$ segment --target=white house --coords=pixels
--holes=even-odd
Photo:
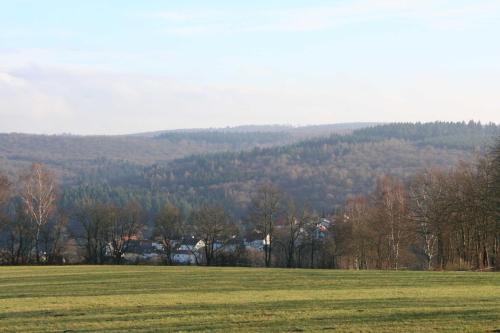
[[[204,247],[205,245],[204,241],[202,240],[197,241],[191,240],[182,242],[181,243],[178,248],[179,251],[196,251]]]

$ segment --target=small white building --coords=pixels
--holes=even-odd
[[[181,243],[178,248],[179,251],[196,251],[204,247],[205,245],[204,241],[203,240],[195,241],[190,241],[192,240],[185,242],[181,242]]]

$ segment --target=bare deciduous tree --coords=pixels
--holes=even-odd
[[[32,249],[33,249],[33,238],[34,234],[33,229],[33,225],[27,216],[23,206],[19,201],[15,203],[15,212],[13,217],[6,219],[5,231],[6,233],[6,241],[8,257],[4,258],[11,264],[26,264],[30,262]]]
[[[194,236],[203,242],[203,248],[206,266],[212,265],[215,261],[218,254],[224,250],[230,240],[237,236],[237,229],[228,216],[222,207],[205,205],[193,212],[191,218]]]
[[[40,262],[40,250],[39,246],[40,232],[43,226],[45,226],[48,222],[55,209],[56,191],[55,176],[40,163],[34,163],[28,172],[20,177],[23,185],[21,195],[27,215],[35,227],[35,233],[34,237],[36,254],[35,255],[37,264]]]
[[[347,224],[349,233],[349,242],[350,246],[349,251],[352,255],[353,259],[353,265],[355,269],[368,269],[370,264],[369,258],[372,247],[371,247],[373,240],[372,225],[370,225],[370,220],[373,216],[373,211],[369,204],[368,199],[363,196],[359,196],[348,199],[343,217],[344,222]]]
[[[110,213],[110,240],[111,250],[115,263],[119,264],[122,262],[123,256],[129,244],[133,237],[138,236],[143,227],[142,221],[142,208],[136,203],[129,203],[121,209],[115,207]]]
[[[180,239],[182,235],[182,219],[180,210],[175,206],[169,203],[167,203],[160,212],[155,221],[155,236],[161,237],[163,245],[165,250],[166,256],[166,261],[168,265],[172,264],[172,253],[173,247],[172,240],[176,239]]]
[[[304,225],[306,218],[304,211],[300,211],[292,200],[290,198],[286,203],[284,215],[283,214],[284,224],[277,234],[276,241],[282,247],[285,257],[285,263],[286,267],[290,268],[295,266],[295,260],[296,254],[299,244],[299,238],[304,231]]]
[[[251,217],[256,229],[263,237],[264,243],[265,266],[270,267],[271,266],[274,229],[282,195],[280,190],[272,184],[268,183],[261,186],[253,197],[251,205]]]
[[[77,233],[78,237],[85,247],[85,262],[95,264],[102,264],[105,262],[106,250],[109,240],[109,231],[111,224],[111,216],[113,208],[110,205],[101,203],[97,204],[88,202],[76,209],[73,215],[73,219],[79,224],[83,230]]]
[[[388,262],[391,267],[395,269],[399,269],[399,264],[401,248],[401,244],[408,231],[408,203],[406,190],[402,182],[389,176],[385,176],[380,179],[376,195],[377,197],[377,205],[379,208],[381,222],[381,226],[385,227],[386,231],[386,237],[388,244]]]
[[[433,261],[437,251],[437,247],[440,234],[440,224],[447,220],[449,215],[449,200],[447,200],[447,190],[445,182],[446,173],[436,170],[429,170],[417,175],[410,187],[409,193],[411,200],[411,216],[416,225],[415,231],[422,242],[422,249],[427,261],[427,269],[432,269]]]
[[[63,263],[62,250],[63,252],[63,242],[67,234],[66,231],[68,222],[68,218],[61,214],[56,214],[55,217],[50,220],[42,229],[40,238],[43,245],[44,250],[46,253],[46,258],[47,262],[52,264],[57,263]]]

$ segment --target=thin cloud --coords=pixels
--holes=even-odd
[[[232,11],[216,11],[212,10],[202,11],[169,11],[150,13],[145,16],[149,19],[159,19],[165,23],[165,31],[174,34],[184,35],[210,33],[272,32],[298,32],[317,31],[333,29],[340,26],[371,22],[379,22],[393,19],[402,20],[434,28],[461,28],[467,26],[487,23],[488,21],[500,18],[500,1],[477,1],[471,4],[466,4],[448,0],[421,0],[417,1],[393,0],[358,0],[340,2],[335,5],[266,10]]]

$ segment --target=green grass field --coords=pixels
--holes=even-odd
[[[500,273],[444,272],[412,272],[305,270],[235,268],[112,266],[69,266],[65,267],[0,267],[0,332],[165,332],[203,331],[226,332],[295,332],[306,331],[329,332],[500,332]]]

